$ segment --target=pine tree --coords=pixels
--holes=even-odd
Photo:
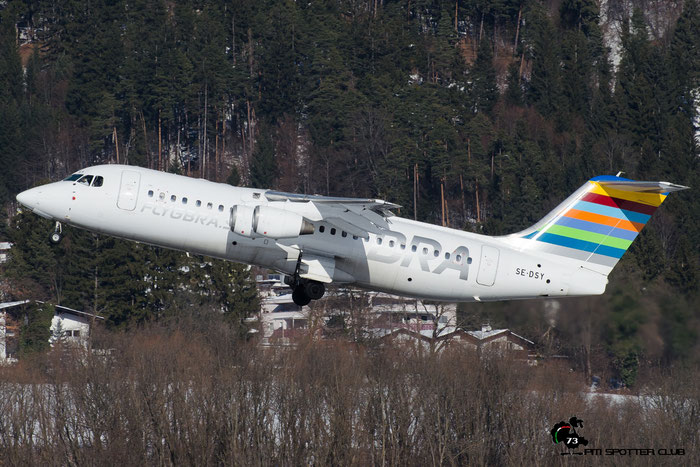
[[[513,62],[508,66],[507,83],[507,88],[505,94],[505,100],[507,104],[515,106],[522,106],[524,103],[524,96],[520,73],[520,66],[518,62]]]
[[[111,2],[97,2],[93,5],[81,5],[73,18],[74,23],[70,24],[69,39],[66,44],[66,50],[74,68],[66,101],[66,108],[80,120],[81,125],[89,130],[89,141],[92,154],[96,157],[101,153],[112,134],[115,121],[117,82],[123,55],[119,18],[123,15],[125,3],[121,0]]]
[[[234,328],[238,329],[242,336],[247,332],[246,318],[259,311],[260,305],[259,298],[256,286],[251,276],[250,267],[218,259],[193,255],[183,261],[184,270],[182,286],[183,291],[178,294],[179,302],[188,302],[193,306],[209,308],[224,315]]]
[[[20,352],[22,356],[44,351],[49,348],[50,328],[52,320],[55,314],[55,309],[53,305],[49,304],[43,304],[33,303],[25,307],[23,323],[20,328]]]
[[[12,280],[11,297],[17,299],[51,300],[57,303],[61,300],[63,288],[64,254],[62,246],[53,247],[49,242],[48,236],[54,227],[53,223],[30,213],[22,212],[13,217],[8,233],[9,239],[13,243],[10,258],[5,268],[6,274]]]
[[[438,22],[437,31],[432,61],[432,68],[429,72],[431,76],[431,82],[448,85],[458,77],[457,66],[461,61],[456,48],[457,36],[453,26],[454,22],[447,8],[441,12]]]
[[[299,75],[297,69],[297,59],[295,31],[299,27],[294,3],[286,1],[273,2],[269,9],[261,9],[263,38],[262,39],[262,50],[260,61],[262,72],[259,77],[261,98],[260,110],[265,113],[270,121],[278,121],[285,113],[294,114],[299,104]]]
[[[14,24],[14,8],[6,8],[0,14],[0,117],[3,121],[0,125],[0,163],[4,168],[0,173],[0,203],[4,204],[17,189],[17,173],[18,163],[22,160],[26,142],[23,133],[22,111],[23,95],[23,73],[20,58],[16,44]]]
[[[275,149],[270,127],[265,125],[260,128],[260,132],[257,141],[250,168],[250,183],[252,187],[259,188],[273,188],[277,177],[277,166],[275,158]]]
[[[99,294],[98,309],[103,311],[109,325],[119,327],[124,327],[145,322],[155,317],[147,307],[148,301],[148,283],[146,279],[149,273],[144,258],[144,249],[150,247],[109,237],[105,237],[99,257],[98,267],[102,272],[99,279]]]
[[[562,95],[559,44],[555,30],[549,18],[544,11],[537,7],[533,7],[532,11],[528,14],[531,27],[527,40],[531,43],[532,69],[528,92],[528,99],[543,116],[550,116],[562,109]]]
[[[654,157],[648,143],[654,127],[654,111],[651,98],[654,89],[649,79],[649,68],[651,63],[652,51],[650,47],[645,20],[641,10],[635,9],[631,21],[623,30],[622,40],[623,52],[619,67],[615,92],[615,113],[619,129],[633,141],[638,151],[638,160]],[[636,170],[636,167],[627,167],[628,171]]]
[[[472,83],[471,89],[472,109],[473,113],[483,112],[490,113],[499,97],[496,79],[496,72],[493,63],[492,45],[486,38],[480,43],[476,59],[469,75]]]

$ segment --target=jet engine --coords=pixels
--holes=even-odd
[[[254,208],[243,205],[236,205],[231,208],[230,223],[231,232],[250,237],[266,237],[274,239],[291,238],[314,233],[314,226],[302,216],[296,213],[271,207],[258,205]]]

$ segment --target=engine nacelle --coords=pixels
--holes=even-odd
[[[233,232],[250,237],[266,237],[274,239],[291,238],[314,233],[314,226],[302,216],[296,213],[267,206],[257,206],[253,208],[243,205],[236,205],[231,208],[230,227]]]
[[[255,237],[253,226],[254,208],[243,205],[234,205],[230,211],[230,218],[229,222],[231,231],[244,236],[251,237]]]

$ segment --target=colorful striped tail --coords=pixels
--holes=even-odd
[[[602,272],[608,273],[617,263],[647,222],[669,193],[687,188],[666,182],[640,182],[613,176],[600,176],[590,180],[534,226],[516,235],[533,242],[525,248],[533,249],[601,266]]]

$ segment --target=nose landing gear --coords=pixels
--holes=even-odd
[[[56,244],[60,243],[60,242],[62,238],[62,228],[61,223],[57,221],[55,227],[55,231],[50,234],[49,239],[51,243]]]

